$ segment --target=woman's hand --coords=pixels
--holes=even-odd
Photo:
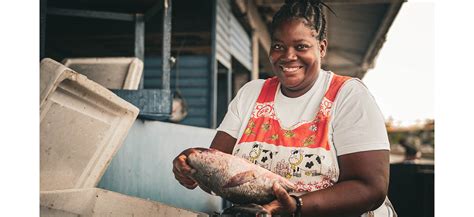
[[[193,189],[197,187],[198,183],[190,177],[195,171],[186,161],[189,154],[198,150],[195,148],[189,148],[180,153],[173,161],[173,171],[175,178],[180,184],[189,189]]]
[[[173,161],[173,171],[175,178],[180,184],[189,189],[194,189],[199,185],[196,181],[191,178],[191,176],[195,171],[186,161],[188,156],[193,152],[202,149],[206,148],[189,148],[180,153]],[[236,139],[226,133],[222,131],[217,131],[217,132],[212,142],[210,147],[226,153],[231,154],[234,146],[236,142]],[[212,192],[208,187],[204,186],[200,186],[202,190],[212,194]]]
[[[296,209],[296,203],[295,199],[292,198],[285,189],[281,187],[279,183],[274,183],[273,188],[272,186],[275,195],[277,199],[263,206],[269,213],[273,214],[288,215],[293,213]]]

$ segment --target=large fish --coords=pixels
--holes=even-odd
[[[227,200],[237,204],[248,204],[252,203],[259,204],[267,204],[276,198],[273,193],[272,186],[276,181],[286,190],[290,192],[296,188],[294,184],[288,180],[266,169],[251,163],[242,158],[227,154],[214,149],[200,149],[189,154],[187,163],[197,171],[192,176],[202,189],[206,189],[211,191]]]

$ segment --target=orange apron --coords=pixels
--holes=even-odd
[[[289,129],[282,127],[274,109],[274,101],[279,85],[279,80],[275,77],[267,79],[262,88],[251,116],[245,129],[240,139],[234,148],[233,154],[246,159],[250,162],[259,165],[292,181],[297,187],[297,192],[310,192],[329,187],[336,183],[339,175],[339,171],[337,161],[337,155],[334,148],[329,141],[328,135],[329,129],[329,122],[331,115],[331,109],[334,101],[340,88],[350,77],[341,76],[331,73],[331,81],[328,89],[325,94],[315,117],[312,121],[305,122],[301,122]]]

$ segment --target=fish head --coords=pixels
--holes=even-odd
[[[207,173],[211,173],[217,170],[224,170],[227,164],[225,163],[228,159],[226,158],[226,154],[215,149],[196,148],[189,153],[187,159],[187,163],[192,167],[202,172]]]
[[[215,161],[218,157],[219,159],[219,151],[214,149],[194,148],[188,155],[188,159],[189,159],[192,161],[199,161],[210,162]]]

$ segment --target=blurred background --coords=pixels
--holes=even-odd
[[[400,216],[434,216],[434,163],[435,143],[434,90],[434,3],[426,2],[415,2],[407,1],[402,7],[387,34],[386,41],[377,58],[375,67],[369,71],[363,80],[376,99],[379,106],[386,119],[386,125],[391,147],[391,174],[389,190],[389,196]]]

